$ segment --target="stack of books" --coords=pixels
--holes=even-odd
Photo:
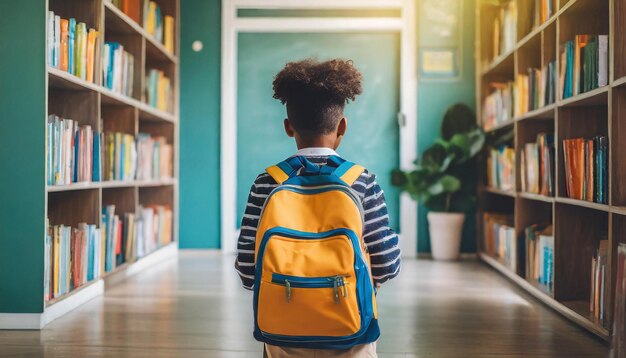
[[[502,190],[512,191],[515,187],[515,152],[514,148],[507,146],[503,146],[498,149],[491,149],[489,158],[487,160],[487,180],[490,187]]]
[[[565,177],[567,196],[573,199],[591,201],[607,205],[608,199],[608,140],[606,136],[599,136],[588,140],[581,138],[563,140],[564,156]]]
[[[562,90],[561,94],[564,99],[604,86],[608,85],[608,35],[576,35],[574,40],[566,42],[561,51],[561,65],[559,76],[560,87]]]
[[[104,136],[104,144],[103,148],[104,166],[103,170],[104,174],[104,180],[134,180],[136,171],[137,159],[137,154],[134,136],[129,134],[117,132],[107,132]]]
[[[100,157],[101,137],[100,133],[96,132],[88,125],[80,126],[76,121],[69,119],[63,119],[51,114],[48,118],[46,134],[46,176],[48,185],[66,185],[78,182],[100,181],[101,161]]]
[[[141,17],[141,0],[106,0],[108,1],[118,8],[137,23],[140,23]]]
[[[514,82],[498,83],[494,82],[489,85],[494,88],[493,92],[485,98],[483,105],[482,120],[484,130],[489,130],[495,128],[500,124],[512,119],[514,114],[513,112],[514,104]]]
[[[525,236],[526,262],[525,276],[527,280],[542,284],[549,292],[552,291],[554,275],[554,244],[553,227],[550,225],[533,225],[526,228],[524,232]]]
[[[590,311],[598,321],[604,322],[606,318],[606,307],[607,298],[606,289],[607,285],[611,285],[608,282],[608,273],[609,269],[608,262],[608,239],[601,239],[599,245],[599,246],[595,253],[594,257],[592,258],[591,277],[590,306]]]
[[[63,225],[49,226],[47,222],[47,234],[45,240],[45,247],[44,264],[45,268],[44,277],[44,300],[48,301],[68,293],[82,285],[101,276],[104,271],[103,263],[104,249],[101,232],[96,226],[82,223],[75,228]]]
[[[526,74],[520,74],[516,76],[515,85],[515,116],[519,116],[525,113],[545,106],[554,103],[556,91],[556,62],[553,61],[541,69],[535,68],[529,68]]]
[[[122,94],[131,97],[133,96],[134,76],[134,56],[124,50],[124,46],[116,42],[105,42],[103,50],[102,62],[103,86],[114,92]]]
[[[77,23],[74,18],[66,19],[62,19],[52,11],[48,11],[47,40],[47,64],[52,67],[65,71],[82,79],[90,82],[94,81],[95,60],[98,56],[99,47],[98,44],[98,31],[92,28],[88,29],[86,24],[82,22]]]
[[[161,9],[157,3],[153,1],[144,0],[143,7],[143,28],[159,42],[164,44],[164,46],[170,53],[174,53],[174,17],[166,15],[164,16]]]
[[[157,180],[165,178],[171,178],[173,175],[173,152],[172,145],[167,144],[165,137],[152,137],[148,134],[143,133],[139,133],[137,137],[137,151],[138,155],[137,170],[137,180]]]
[[[616,289],[614,310],[613,317],[613,346],[615,357],[622,357],[626,355],[626,243],[619,243],[617,249]]]
[[[518,250],[515,230],[513,226],[513,217],[509,215],[494,213],[484,213],[483,218],[484,222],[485,242],[485,248],[488,254],[497,259],[514,272],[517,272],[518,262]]]
[[[532,143],[526,143],[520,154],[522,172],[520,176],[521,180],[521,191],[530,193],[550,196],[554,196],[554,158],[555,154],[554,139],[554,135],[550,133],[539,133],[536,142]]]
[[[107,273],[126,262],[130,262],[142,257],[172,242],[173,217],[171,207],[163,205],[155,205],[144,207],[139,207],[136,213],[125,213],[121,216],[115,213],[115,205],[109,205],[103,208],[102,216],[104,244],[106,248],[106,255],[104,259],[104,268]]]
[[[534,7],[534,27],[538,27],[552,17],[554,13],[554,6],[555,0],[535,0]]]
[[[147,72],[146,83],[146,102],[151,106],[163,111],[172,112],[173,106],[173,96],[172,85],[170,80],[162,70],[152,69]]]
[[[510,51],[515,47],[517,39],[517,5],[515,0],[510,0],[501,6],[498,16],[495,17],[493,24],[493,50],[494,56],[491,61],[501,55]]]

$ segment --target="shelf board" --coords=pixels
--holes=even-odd
[[[605,86],[565,99],[559,101],[560,106],[566,107],[587,106],[600,105],[608,103],[608,94],[609,86]]]
[[[554,111],[557,106],[555,103],[549,105],[527,112],[519,116],[515,117],[515,121],[522,121],[536,119],[554,119]]]
[[[176,64],[178,63],[178,58],[173,54],[166,50],[163,44],[159,43],[155,38],[144,29],[140,25],[111,3],[105,1],[104,3],[106,11],[105,21],[107,21],[107,27],[111,25],[115,32],[126,34],[138,34],[146,39],[146,55],[150,56],[151,59],[162,62],[170,62]]]
[[[159,180],[155,180],[137,181],[135,182],[138,187],[150,187],[165,186],[169,186],[177,184],[177,182],[176,178],[164,178]]]
[[[626,207],[622,206],[612,206],[611,208],[611,212],[620,215],[626,215]]]
[[[554,197],[545,196],[545,195],[529,193],[525,192],[519,192],[518,195],[519,197],[530,200],[546,202],[547,203],[554,203],[555,201]]]
[[[504,190],[497,188],[489,187],[487,186],[483,188],[484,191],[489,193],[494,194],[512,197],[516,197],[516,193],[514,191],[508,190]]]
[[[119,188],[132,187],[136,185],[135,181],[128,180],[128,181],[119,180],[115,180],[113,181],[103,181],[98,183],[101,188]]]
[[[569,319],[588,329],[590,331],[605,340],[609,340],[609,333],[607,329],[596,323],[590,320],[588,316],[582,315],[577,311],[572,308],[578,308],[577,304],[570,304],[572,307],[556,300],[542,289],[524,278],[513,272],[494,258],[482,252],[477,255],[481,260],[504,275],[520,287],[543,303],[560,313]],[[588,309],[589,302],[585,302]]]
[[[48,79],[50,87],[55,88],[78,91],[92,91],[99,92],[99,86],[97,84],[86,81],[69,73],[50,66],[48,66],[47,69],[49,79]]]
[[[576,301],[562,301],[561,303],[565,306],[573,311],[590,324],[594,331],[595,330],[604,335],[609,336],[609,330],[605,327],[602,324],[590,311],[589,308],[590,304],[589,301],[578,300]]]
[[[617,79],[612,82],[612,87],[618,87],[623,85],[626,84],[626,76],[624,76],[622,77]]]
[[[588,201],[569,198],[560,197],[556,197],[555,200],[556,202],[571,205],[602,211],[607,212],[611,210],[609,205],[592,202]]]
[[[55,304],[60,302],[76,294],[92,285],[93,285],[99,281],[99,279],[95,279],[84,284],[75,289],[72,290],[60,296],[54,298],[46,302],[45,306],[46,308],[47,309]]]
[[[51,185],[46,188],[47,192],[59,192],[79,190],[95,189],[104,188],[102,189],[113,188],[142,187],[150,187],[169,186],[177,184],[177,178],[164,178],[157,180],[141,180],[143,181],[131,180],[126,181],[120,180],[96,182],[88,182],[74,183],[67,185]]]
[[[83,190],[96,189],[100,188],[101,184],[100,182],[80,182],[78,183],[73,183],[66,185],[48,185],[46,188],[47,192],[59,192],[68,191]]]
[[[501,74],[505,72],[510,66],[510,74],[513,75],[514,55],[515,47],[507,52],[498,56],[490,63],[484,68],[482,75],[484,76],[492,74]]]
[[[508,120],[498,123],[492,127],[484,130],[487,134],[488,133],[494,132],[512,125],[515,123],[515,119],[508,119]]]

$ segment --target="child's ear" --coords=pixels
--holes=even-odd
[[[285,133],[290,137],[294,137],[295,133],[295,132],[288,119],[287,117],[284,121],[284,125]]]
[[[340,121],[337,128],[337,136],[340,137],[344,135],[347,129],[347,118],[345,117],[343,117]]]

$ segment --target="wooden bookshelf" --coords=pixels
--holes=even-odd
[[[598,34],[609,35],[609,52],[608,85],[565,99],[561,99],[559,84],[555,103],[524,113],[497,125],[487,132],[512,128],[515,134],[513,144],[516,151],[516,190],[512,192],[487,187],[483,177],[479,195],[479,209],[477,237],[480,258],[539,300],[591,332],[606,340],[611,338],[612,317],[616,271],[617,244],[626,240],[626,188],[621,184],[626,181],[626,111],[626,0],[554,0],[553,16],[541,24],[533,27],[532,14],[533,1],[517,0],[517,41],[513,49],[499,56],[493,56],[493,19],[499,5],[492,1],[477,1],[476,41],[477,67],[476,101],[480,120],[483,101],[489,93],[489,82],[514,80],[516,74],[523,73],[530,67],[540,68],[552,61],[557,60],[557,74],[562,65],[560,61],[561,46],[578,34]],[[538,283],[525,278],[524,262],[513,272],[496,258],[489,256],[484,249],[483,212],[498,212],[512,214],[514,218],[518,250],[524,251],[524,230],[528,225],[549,223],[553,225],[555,242],[554,255],[554,287],[550,290]],[[590,137],[605,134],[609,141],[608,188],[608,205],[568,198],[566,193],[564,159],[562,141],[569,138]],[[547,196],[522,192],[520,174],[520,153],[525,144],[534,141],[538,133],[554,133],[555,143],[555,196]],[[609,241],[607,304],[607,320],[600,322],[591,314],[589,307],[591,260],[599,239],[598,233],[606,233]],[[481,173],[486,171],[485,163],[481,163]]]
[[[66,300],[92,290],[94,284],[122,272],[132,272],[165,252],[177,247],[178,237],[178,135],[179,117],[178,113],[179,73],[179,23],[180,17],[179,0],[156,0],[164,14],[175,18],[175,52],[171,53],[139,24],[107,0],[49,0],[47,9],[64,18],[74,17],[99,31],[98,44],[100,57],[95,60],[96,74],[92,83],[50,66],[46,66],[47,88],[47,113],[76,120],[81,124],[89,124],[98,132],[119,132],[131,134],[148,133],[153,136],[163,136],[173,148],[173,177],[156,180],[140,180],[84,182],[56,186],[46,185],[46,215],[50,220],[51,225],[75,225],[81,222],[102,226],[102,209],[108,205],[116,205],[116,214],[135,213],[140,206],[155,205],[166,205],[172,208],[173,218],[173,243],[144,256],[118,266],[101,277],[63,295],[52,299],[45,304],[44,313],[54,310]],[[102,84],[102,47],[105,41],[117,41],[134,57],[133,74],[133,97],[111,91]],[[160,69],[170,78],[173,91],[173,110],[169,112],[154,108],[145,102],[146,74],[150,68]]]

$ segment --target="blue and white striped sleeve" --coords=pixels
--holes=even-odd
[[[375,175],[371,174],[366,182],[363,204],[365,219],[363,238],[370,255],[372,275],[376,286],[379,286],[385,282],[397,276],[400,271],[401,262],[398,236],[389,226],[389,216],[383,190],[376,182]]]
[[[269,175],[265,173],[258,176],[251,188],[246,207],[241,223],[237,249],[237,257],[235,263],[235,267],[241,279],[243,287],[250,290],[253,290],[255,267],[254,256],[256,233],[261,211],[271,189],[277,185]]]

